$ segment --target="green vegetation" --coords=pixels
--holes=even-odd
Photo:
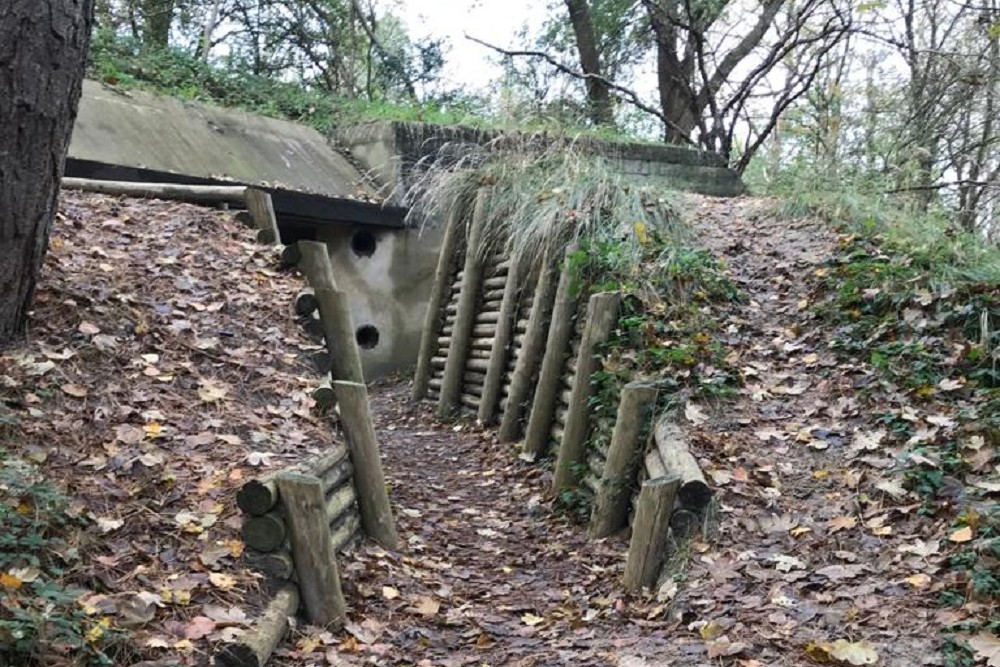
[[[107,620],[89,616],[79,601],[85,591],[74,588],[66,573],[82,562],[79,540],[84,524],[65,496],[44,479],[36,466],[11,458],[0,450],[0,524],[5,528],[0,535],[0,664],[21,665],[25,666],[51,664],[53,659],[72,660],[72,664],[109,665],[114,663],[105,652],[114,635]]]

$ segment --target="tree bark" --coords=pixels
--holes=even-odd
[[[584,0],[565,0],[574,33],[582,71],[586,76],[585,82],[591,122],[599,126],[609,126],[614,124],[613,108],[608,85],[603,75],[595,32],[588,3]]]
[[[77,112],[93,19],[93,0],[8,0],[0,14],[0,344],[24,332],[40,268],[48,243],[70,135]]]
[[[169,43],[169,34],[172,21],[175,0],[144,0],[142,4],[143,22],[142,36],[143,40],[143,46],[159,49],[166,49]]]

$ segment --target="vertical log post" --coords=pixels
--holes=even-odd
[[[642,485],[638,499],[636,513],[632,528],[632,534],[624,574],[624,585],[629,591],[636,592],[655,583],[664,560],[669,527],[669,520],[681,479],[675,475],[648,480]]]
[[[491,424],[495,418],[511,339],[514,332],[518,294],[520,262],[515,258],[511,258],[499,312],[499,316],[479,405],[478,420],[484,424]]]
[[[335,289],[318,288],[313,291],[319,306],[320,317],[328,350],[331,357],[331,374],[333,379],[354,382],[363,382],[363,370],[352,317],[346,293]]]
[[[334,388],[340,408],[340,418],[347,439],[354,472],[354,482],[357,492],[363,530],[385,548],[396,549],[398,539],[385,482],[379,450],[372,422],[367,392],[365,384],[343,381],[335,381]]]
[[[481,187],[477,194],[472,220],[469,228],[463,276],[452,334],[446,359],[437,412],[441,417],[450,417],[458,406],[460,398],[462,379],[476,313],[476,304],[484,267],[481,244],[486,202],[488,190]]]
[[[524,451],[529,454],[538,455],[543,454],[549,439],[555,402],[565,364],[566,353],[573,331],[573,324],[579,298],[578,269],[572,257],[578,246],[572,245],[566,249],[565,257],[554,300],[542,364],[537,381],[525,436]]]
[[[265,191],[254,188],[246,188],[245,201],[255,227],[258,231],[257,235],[258,241],[264,244],[281,244],[280,234],[276,219],[271,195]]]
[[[449,295],[452,267],[455,260],[454,253],[464,229],[462,221],[466,208],[456,201],[453,206],[444,232],[431,294],[425,315],[413,386],[413,400],[421,400],[426,396],[432,369],[431,361],[437,348],[437,340],[443,325],[441,310]]]
[[[553,299],[555,295],[558,271],[549,264],[549,254],[547,250],[542,258],[534,295],[523,342],[515,366],[508,391],[507,404],[502,417],[498,435],[500,442],[509,442],[519,438],[522,421],[523,406],[530,391],[539,360],[544,351]]]
[[[363,370],[347,294],[338,288],[326,244],[315,241],[298,241],[301,257],[300,266],[313,290],[313,296],[317,304],[324,335],[331,360],[331,374],[333,379],[354,382],[363,382]]]
[[[289,529],[289,540],[300,592],[310,622],[318,626],[341,625],[346,621],[346,606],[342,591],[326,513],[326,504],[321,481],[317,477],[295,473],[283,473],[276,478]]]
[[[589,531],[590,536],[595,539],[605,537],[626,526],[628,509],[632,488],[635,482],[644,442],[642,435],[649,432],[652,410],[655,404],[657,393],[656,386],[639,382],[631,382],[622,389],[610,445],[598,489],[594,499]]]
[[[608,340],[616,325],[621,296],[618,292],[603,292],[591,295],[587,308],[587,318],[582,334],[577,358],[576,373],[569,400],[562,441],[559,446],[552,487],[553,492],[557,494],[566,488],[575,488],[581,482],[574,468],[585,462],[587,438],[589,432],[591,408],[589,403],[593,392],[591,376],[598,367],[597,347]]]
[[[299,267],[309,283],[314,289],[326,288],[331,289],[337,289],[331,262],[326,244],[318,241],[298,241],[297,245],[299,249]]]

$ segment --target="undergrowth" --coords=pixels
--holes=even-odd
[[[995,610],[1000,601],[1000,507],[992,495],[1000,490],[1000,455],[1000,275],[1000,252],[984,240],[955,229],[935,213],[919,213],[884,198],[845,194],[808,194],[781,204],[778,211],[790,216],[817,215],[840,227],[844,233],[840,254],[819,272],[827,291],[815,309],[818,315],[837,330],[832,345],[844,357],[872,370],[874,379],[858,389],[903,452],[899,466],[907,486],[923,498],[922,513],[951,519],[954,531],[968,530],[968,538],[943,543],[951,554],[947,562],[949,585],[938,594],[942,606],[965,607],[972,618],[950,628],[944,648],[948,665],[974,665],[974,654],[961,633],[991,632],[1000,636],[1000,615]]]
[[[0,449],[0,524],[4,529],[0,536],[0,664],[25,666],[58,664],[73,665],[109,665],[114,663],[105,651],[114,641],[115,633],[107,620],[89,615],[79,601],[86,591],[76,588],[68,579],[68,572],[83,559],[76,537],[82,533],[83,520],[71,507],[68,499],[44,478],[37,466],[9,457]]]

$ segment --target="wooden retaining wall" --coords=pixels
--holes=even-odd
[[[502,253],[483,251],[483,214],[489,189],[477,192],[476,203],[450,218],[428,311],[414,385],[414,398],[434,400],[441,416],[450,417],[460,413],[475,415],[482,424],[497,424],[500,442],[522,440],[524,454],[531,458],[555,456],[551,496],[556,497],[569,490],[593,497],[589,535],[601,539],[631,525],[632,531],[624,583],[633,590],[654,585],[675,541],[694,537],[703,530],[713,495],[674,421],[667,419],[655,425],[656,383],[628,383],[613,407],[617,412],[608,442],[595,442],[592,376],[602,368],[598,352],[617,327],[621,297],[615,292],[587,293],[580,276],[575,244],[559,251],[556,258],[545,255],[531,271]]]

